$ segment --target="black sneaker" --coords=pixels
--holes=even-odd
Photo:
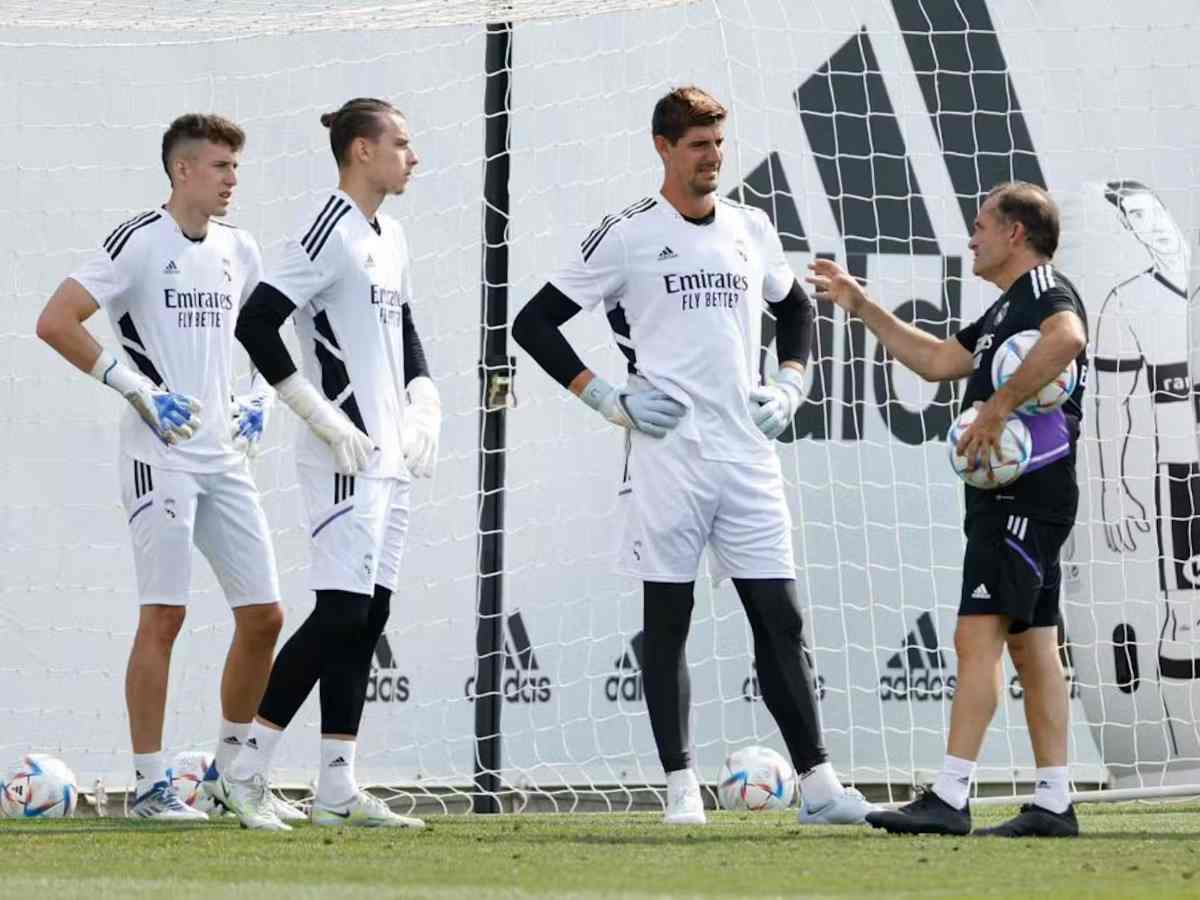
[[[974,834],[978,836],[1013,837],[1079,837],[1079,828],[1072,804],[1064,813],[1056,813],[1034,804],[1025,804],[1014,818],[993,827],[976,830]]]
[[[972,829],[969,802],[961,809],[955,809],[947,803],[930,788],[921,787],[915,800],[897,810],[884,810],[869,812],[865,817],[868,824],[894,834],[925,834],[968,835]]]

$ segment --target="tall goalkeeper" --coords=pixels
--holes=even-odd
[[[731,576],[752,628],[760,688],[801,776],[801,823],[857,825],[872,808],[857,790],[840,785],[823,746],[812,676],[803,651],[789,513],[773,441],[788,427],[802,400],[804,367],[810,356],[814,310],[787,264],[778,235],[763,212],[716,197],[723,155],[725,108],[707,92],[686,86],[661,97],[652,114],[652,141],[665,169],[661,191],[603,219],[562,269],[531,299],[513,323],[513,336],[553,378],[614,424],[628,429],[626,478],[621,491],[627,517],[618,568],[643,581],[644,618],[642,674],[650,721],[668,784],[667,824],[703,824],[705,813],[689,750],[690,684],[685,652],[700,558],[707,544],[715,557],[716,576]],[[611,385],[584,366],[559,328],[580,311],[603,306],[628,365],[628,381],[622,388]],[[764,299],[777,317],[780,370],[775,383],[762,386],[758,365]]]

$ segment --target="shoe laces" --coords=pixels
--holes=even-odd
[[[367,811],[369,815],[380,817],[386,817],[393,814],[386,802],[364,790],[359,790],[357,797],[357,801],[359,806]]]
[[[171,784],[168,783],[157,787],[158,800],[163,808],[174,812],[187,811],[188,807],[182,800],[175,789]]]
[[[265,778],[261,774],[255,773],[248,782],[249,799],[254,808],[261,812],[271,812],[269,802],[272,797],[269,790],[269,786]]]

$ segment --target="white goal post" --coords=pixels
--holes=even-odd
[[[479,604],[489,582],[503,585],[503,613],[494,621],[499,678],[497,796],[507,805],[630,808],[662,784],[639,676],[640,585],[613,573],[623,439],[519,353],[503,449],[481,452],[481,331],[482,246],[488,123],[506,117],[509,206],[501,224],[509,320],[600,218],[657,189],[661,171],[649,137],[650,108],[673,85],[699,83],[731,107],[721,192],[769,211],[797,274],[819,253],[842,260],[896,313],[941,336],[978,317],[997,291],[972,275],[968,227],[982,192],[1014,177],[1046,184],[1064,211],[1063,243],[1055,263],[1078,284],[1088,309],[1093,361],[1079,464],[1082,506],[1064,567],[1065,649],[1072,694],[1071,779],[1120,798],[1200,793],[1200,506],[1193,349],[1200,346],[1192,257],[1199,223],[1200,73],[1190,4],[1015,0],[466,0],[185,3],[180,0],[0,0],[0,510],[0,768],[32,750],[58,754],[90,785],[124,788],[132,778],[121,680],[137,613],[131,553],[117,487],[116,398],[61,362],[33,333],[37,314],[56,285],[121,220],[166,198],[158,144],[168,121],[184,111],[221,112],[248,132],[231,220],[254,233],[269,260],[335,172],[320,114],[355,96],[384,96],[407,114],[421,164],[408,192],[386,208],[404,222],[414,257],[415,315],[446,410],[437,477],[418,483],[403,574],[373,668],[358,764],[361,776],[417,803],[465,810],[475,795],[481,719],[477,694]],[[925,385],[882,352],[866,329],[822,304],[808,401],[778,446],[794,518],[797,574],[828,748],[841,777],[898,796],[941,764],[956,666],[952,637],[960,590],[962,497],[942,442],[961,390]],[[702,780],[713,781],[728,751],[754,742],[785,750],[757,691],[748,627],[731,587],[701,577],[689,646],[695,754]],[[211,749],[219,717],[218,680],[233,624],[210,571],[202,562],[172,665],[166,749]],[[291,632],[308,613],[306,529],[290,449],[297,421],[278,409],[254,470],[272,527]],[[1034,769],[1016,676],[1007,667],[1004,697],[979,760],[985,791],[1010,800],[1026,791]],[[316,766],[316,695],[281,744],[277,780],[305,786]],[[624,365],[604,317],[583,315],[566,327],[588,364],[617,381]],[[486,107],[488,22],[511,22],[507,104]],[[503,530],[482,520],[481,460],[505,459]],[[481,540],[502,540],[502,572],[481,571]],[[100,315],[88,323],[109,348],[118,344]]]

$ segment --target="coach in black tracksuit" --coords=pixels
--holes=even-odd
[[[1062,409],[1024,418],[1034,440],[1030,466],[1015,482],[990,492],[966,486],[966,546],[959,616],[955,636],[958,672],[945,760],[932,788],[899,810],[868,813],[867,822],[891,832],[965,834],[971,829],[968,795],[977,757],[1001,692],[1000,661],[1006,644],[1020,678],[1037,769],[1036,797],[1013,820],[976,833],[1006,836],[1075,836],[1079,831],[1068,793],[1067,758],[1068,696],[1057,646],[1060,582],[1059,552],[1070,533],[1078,506],[1075,460],[1086,377],[1087,314],[1075,289],[1050,263],[1059,239],[1059,213],[1052,199],[1038,186],[1014,181],[993,188],[978,211],[971,239],[975,273],[1004,292],[980,319],[944,341],[902,322],[871,299],[858,283],[832,262],[822,260],[810,265],[817,294],[860,316],[889,352],[929,382],[969,378],[963,408],[978,407],[977,418],[961,437],[957,451],[969,460],[985,459],[999,441],[1007,416],[1076,360],[1079,376],[1074,392]],[[1008,336],[1033,329],[1041,336],[1009,381],[997,391],[991,380],[991,358]]]

